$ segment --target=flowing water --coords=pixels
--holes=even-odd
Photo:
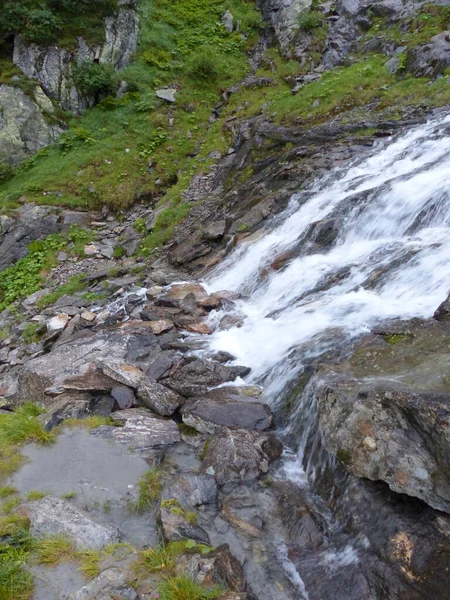
[[[288,391],[311,361],[338,347],[343,353],[359,337],[379,322],[394,318],[430,317],[449,292],[450,284],[450,116],[416,128],[397,138],[379,145],[364,157],[329,173],[311,187],[294,195],[284,213],[274,219],[268,232],[258,240],[243,243],[235,249],[205,283],[210,292],[226,289],[240,291],[243,298],[236,302],[236,312],[243,320],[243,326],[215,332],[210,339],[210,349],[228,351],[236,357],[237,363],[252,367],[250,381],[265,386],[264,398],[271,405],[281,424],[279,433],[290,448],[278,476],[290,478],[307,489],[313,486],[318,464],[326,459],[318,434],[316,411],[311,386],[307,385],[299,402],[287,420],[281,418],[278,410]],[[329,551],[319,560],[337,568],[358,560],[351,542],[336,552]],[[324,247],[314,243],[314,230],[310,225],[330,218],[337,232],[332,242]],[[285,564],[285,571],[298,590],[298,598],[308,598],[308,593],[298,572],[289,561],[282,544],[278,554]],[[210,317],[215,323],[222,317],[220,313]]]

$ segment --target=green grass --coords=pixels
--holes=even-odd
[[[82,274],[83,275],[77,275],[70,277],[66,284],[58,286],[58,288],[38,300],[38,306],[40,310],[55,303],[60,298],[65,295],[71,295],[86,289],[88,284],[87,280],[87,276]]]
[[[35,558],[38,563],[50,566],[53,566],[76,558],[76,548],[74,542],[65,536],[61,535],[54,535],[36,541],[34,549]]]
[[[138,498],[131,503],[131,509],[136,512],[143,512],[149,509],[157,499],[158,500],[161,494],[161,489],[162,469],[161,467],[147,470],[141,477],[138,482],[139,493]]]
[[[20,503],[20,499],[16,496],[11,496],[4,500],[1,506],[1,511],[2,509],[3,514],[7,515],[11,513]]]
[[[117,422],[114,421],[110,418],[97,415],[93,415],[83,419],[71,418],[64,420],[62,424],[56,429],[57,433],[61,428],[68,427],[82,427],[88,429],[94,429],[101,426],[118,426]]]
[[[2,499],[14,494],[17,493],[17,490],[11,486],[0,486],[0,499]]]
[[[43,429],[38,419],[39,414],[43,412],[41,408],[34,404],[28,403],[19,408],[13,413],[0,415],[0,481],[11,474],[22,464],[23,458],[20,452],[20,445],[25,443],[34,442],[40,444],[47,444],[53,441],[54,436]]]
[[[7,545],[5,546],[0,546],[0,600],[28,600],[32,597],[33,587],[33,582],[32,577],[25,567],[25,556],[22,549]]]
[[[183,575],[180,575],[163,580],[158,587],[159,600],[214,600],[223,594],[224,590],[221,586],[217,586],[208,588],[198,583],[187,576]]]
[[[213,150],[225,151],[230,142],[219,126],[208,126],[208,118],[223,89],[240,80],[249,70],[247,51],[257,41],[262,21],[252,2],[241,0],[143,0],[139,5],[141,25],[141,38],[135,62],[120,75],[129,83],[130,91],[121,102],[107,102],[70,121],[68,130],[59,143],[40,152],[23,167],[19,168],[14,177],[0,186],[0,205],[12,206],[22,194],[31,202],[91,208],[107,205],[119,211],[131,205],[139,194],[158,200],[169,209],[159,217],[155,229],[143,244],[143,254],[148,253],[170,239],[176,226],[188,215],[190,207],[182,200],[181,194],[194,174],[200,169],[207,173],[212,160],[207,155]],[[178,89],[176,106],[169,106],[155,98],[155,89],[165,85],[175,85]],[[239,23],[239,31],[228,33],[219,20],[226,9],[230,9]],[[214,54],[214,60],[199,79],[199,69],[190,70],[189,65],[199,66],[201,56]],[[59,192],[54,195],[43,196],[43,192]],[[148,168],[149,157],[153,164],[151,173]],[[169,118],[173,119],[173,125],[169,127]]]
[[[40,491],[36,490],[32,490],[27,493],[26,497],[26,501],[34,501],[39,500],[49,495],[45,492]]]

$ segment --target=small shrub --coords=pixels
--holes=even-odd
[[[221,71],[220,66],[221,61],[217,54],[216,54],[212,48],[202,48],[193,54],[188,65],[188,74],[195,79],[207,80],[205,79],[213,80],[217,78]]]
[[[116,88],[116,82],[114,70],[112,65],[92,62],[85,62],[80,65],[73,68],[73,79],[76,86],[79,91],[88,97],[92,97],[99,101],[101,96],[107,96],[112,94]]]
[[[300,28],[306,31],[310,31],[323,26],[324,22],[324,16],[320,11],[311,10],[301,15],[300,16],[298,22]]]

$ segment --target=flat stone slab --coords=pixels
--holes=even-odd
[[[127,445],[131,450],[140,450],[173,444],[182,440],[178,427],[175,422],[170,420],[165,420],[153,417],[137,415],[126,420],[124,427],[116,427],[102,426],[91,431],[91,435],[102,437],[109,439],[113,439]]]
[[[37,536],[62,535],[72,539],[79,550],[84,548],[95,549],[100,549],[110,544],[120,542],[121,534],[117,528],[107,525],[101,525],[95,522],[79,509],[69,502],[53,496],[47,496],[39,500],[20,505],[15,511],[20,514],[30,518],[30,532]]]

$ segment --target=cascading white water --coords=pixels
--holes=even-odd
[[[276,405],[277,396],[296,374],[304,356],[317,356],[332,342],[331,332],[343,339],[360,335],[378,321],[396,317],[430,316],[450,289],[450,116],[414,129],[396,140],[375,148],[369,156],[345,168],[337,168],[309,189],[292,197],[282,222],[258,241],[239,246],[206,282],[209,290],[229,289],[241,291],[244,298],[237,303],[237,310],[244,318],[243,327],[217,332],[211,338],[211,348],[229,351],[243,364],[252,367],[252,381],[266,381],[266,400]],[[278,271],[269,267],[277,257],[296,245],[311,224],[331,216],[341,218],[338,239],[330,249],[317,253],[299,254]],[[385,276],[376,279],[376,275],[383,271]],[[293,360],[294,349],[299,349]]]

